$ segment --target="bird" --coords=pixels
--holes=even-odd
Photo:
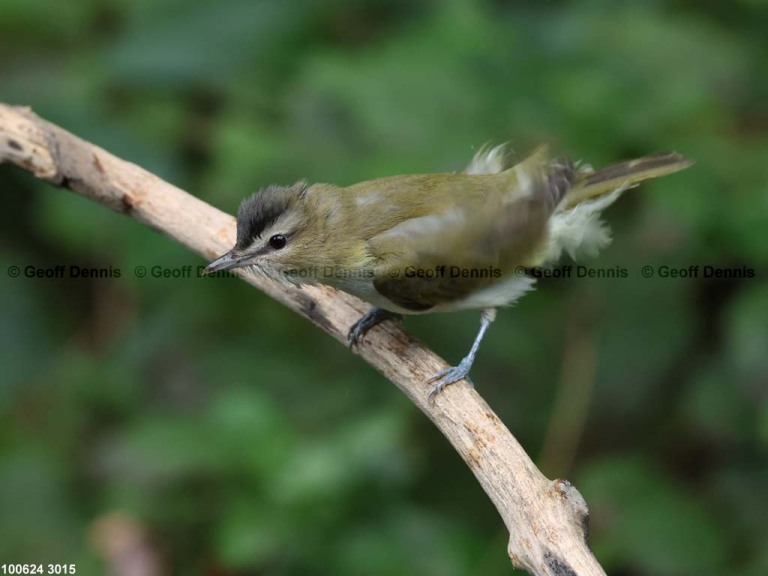
[[[456,365],[436,373],[428,380],[430,401],[450,384],[464,380],[473,387],[469,374],[482,341],[499,308],[510,305],[534,288],[536,279],[529,271],[554,264],[565,253],[575,260],[584,256],[594,256],[611,242],[611,232],[601,219],[601,213],[625,192],[642,181],[674,173],[694,163],[677,152],[654,154],[595,170],[564,155],[555,156],[543,145],[519,162],[513,162],[506,146],[482,147],[463,172],[387,176],[347,186],[301,181],[289,186],[270,185],[244,199],[238,209],[235,247],[206,266],[205,274],[242,267],[289,286],[325,284],[358,297],[374,306],[348,329],[349,347],[359,344],[369,330],[381,322],[409,315],[481,309],[480,328],[467,355]]]

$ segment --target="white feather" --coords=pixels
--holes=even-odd
[[[447,312],[460,310],[481,309],[495,308],[512,304],[523,295],[528,292],[534,290],[536,279],[526,276],[520,276],[516,275],[500,281],[470,295],[465,299],[438,306],[433,311]]]
[[[483,174],[496,174],[501,172],[505,169],[506,161],[506,146],[502,144],[492,148],[486,145],[481,147],[465,170],[466,174],[476,175]]]
[[[545,250],[540,256],[538,264],[547,264],[557,261],[565,251],[574,261],[583,256],[592,257],[612,242],[610,230],[600,218],[602,211],[616,201],[626,188],[620,188],[611,193],[595,199],[582,202],[571,209],[559,208],[550,218],[549,241]]]

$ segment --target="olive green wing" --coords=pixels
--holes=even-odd
[[[422,312],[439,305],[459,301],[513,273],[516,266],[526,263],[527,257],[534,253],[546,236],[548,218],[574,179],[574,168],[568,163],[557,165],[547,163],[546,167],[539,165],[524,175],[523,194],[489,194],[482,204],[456,204],[444,211],[406,220],[369,240],[369,248],[376,264],[374,270],[374,286],[378,293],[402,308],[416,312]],[[519,173],[514,183],[519,185]]]
[[[453,212],[446,214],[426,216],[409,220],[383,234],[371,239],[369,244],[376,257],[376,265],[374,269],[374,287],[378,293],[402,308],[416,312],[423,312],[443,303],[459,300],[469,295],[479,285],[477,280],[461,276],[462,270],[498,267],[498,253],[474,249],[480,235],[475,228],[479,222],[477,216],[470,222],[461,222],[465,216]]]

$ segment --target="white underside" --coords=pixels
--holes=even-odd
[[[496,308],[512,304],[524,294],[533,290],[536,280],[527,276],[513,276],[493,284],[482,290],[472,294],[467,298],[433,308],[430,312],[447,312],[463,310]]]
[[[424,311],[415,311],[399,307],[376,291],[372,281],[368,280],[360,280],[332,283],[336,288],[352,294],[374,306],[402,314],[408,315],[465,310],[496,308],[512,304],[522,295],[534,289],[535,279],[524,275],[506,278],[479,291],[464,299],[436,306]]]

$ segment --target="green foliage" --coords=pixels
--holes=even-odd
[[[509,141],[520,156],[544,141],[594,165],[673,148],[696,160],[694,168],[630,192],[608,214],[615,243],[589,266],[628,269],[628,278],[540,281],[539,290],[499,316],[478,358],[473,380],[532,454],[555,432],[582,441],[547,454],[545,474],[573,478],[592,508],[592,547],[611,574],[764,574],[768,568],[768,381],[767,202],[767,12],[761,2],[497,2],[473,0],[126,1],[3,0],[0,6],[0,101],[29,105],[45,117],[232,213],[243,196],[271,182],[326,181],[342,184],[397,173],[459,170],[483,143]],[[102,518],[119,511],[137,521],[174,574],[509,574],[504,527],[472,476],[426,419],[379,375],[301,319],[234,279],[135,277],[136,266],[194,269],[204,262],[137,223],[2,166],[0,356],[0,558],[4,562],[77,562],[79,574],[104,573],[103,550],[93,543]],[[452,361],[462,357],[478,325],[476,313],[409,319],[413,331]],[[563,394],[565,360],[574,348],[581,350],[587,420],[584,426],[554,418],[555,398]],[[120,278],[90,280],[9,278],[9,266],[48,268],[61,264],[119,269]],[[754,279],[641,277],[643,265],[687,268],[692,265],[756,270]]]
[[[663,575],[720,572],[726,569],[725,550],[729,542],[728,536],[722,532],[715,519],[692,493],[681,486],[676,486],[650,462],[641,459],[619,457],[593,463],[586,473],[582,485],[584,493],[599,511],[592,521],[607,534],[596,551],[605,555],[608,572],[611,563],[619,559],[627,559],[639,568],[642,573]]]

